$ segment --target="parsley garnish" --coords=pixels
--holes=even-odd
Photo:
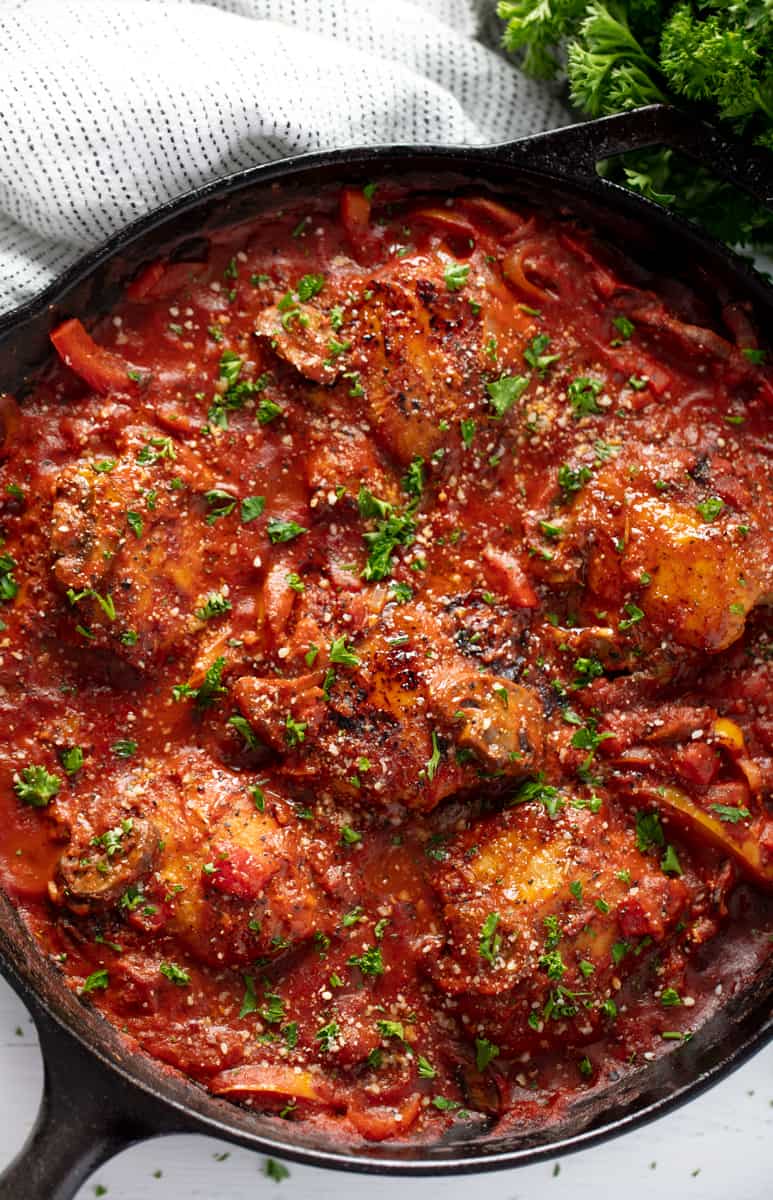
[[[694,506],[698,512],[706,523],[713,522],[720,514],[724,508],[724,501],[718,497],[710,497]]]
[[[433,730],[431,734],[432,753],[425,766],[424,770],[426,774],[426,778],[431,782],[434,778],[440,765],[441,758],[441,754],[437,739],[437,733]]]
[[[347,961],[349,965],[358,967],[363,975],[376,976],[381,976],[384,972],[384,967],[381,949],[379,946],[369,946],[359,956],[355,955],[350,956]]]
[[[469,265],[457,263],[453,263],[446,266],[444,273],[444,281],[449,292],[455,292],[461,290],[467,282],[470,269]]]
[[[538,334],[533,338],[524,351],[524,359],[531,367],[537,370],[540,376],[544,376],[551,365],[559,359],[560,354],[546,354],[545,351],[550,344],[551,340],[547,334]]]
[[[619,334],[621,338],[613,340],[612,345],[619,345],[623,341],[629,340],[635,331],[635,326],[628,318],[623,315],[612,318],[612,324]]]
[[[240,714],[234,714],[228,719],[227,724],[235,729],[241,735],[246,747],[251,750],[255,750],[259,748],[260,742],[248,720]]]
[[[330,661],[335,664],[353,668],[360,664],[360,660],[352,650],[346,646],[346,639],[344,635],[332,641],[329,652]]]
[[[412,460],[401,482],[402,488],[404,492],[415,497],[420,497],[424,486],[424,475],[423,471],[424,463],[424,459],[419,456],[415,456]]]
[[[500,1053],[499,1047],[485,1038],[475,1038],[476,1058],[476,1068],[481,1072],[485,1070],[488,1066]]]
[[[729,823],[736,824],[742,820],[747,819],[752,815],[746,807],[740,807],[728,806],[720,804],[711,804],[710,807],[713,812],[717,813],[721,820]]]
[[[535,778],[522,783],[512,797],[509,803],[515,805],[535,800],[541,802],[544,806],[548,816],[552,819],[556,818],[563,807],[563,802],[558,788],[544,783],[544,777],[540,774]]]
[[[466,449],[470,449],[476,432],[476,422],[472,419],[462,419],[460,422],[460,432],[463,443]]]
[[[114,754],[118,757],[126,759],[133,757],[138,748],[137,742],[129,739],[121,739],[112,744],[111,748]]]
[[[484,921],[480,929],[479,946],[479,956],[490,964],[494,965],[501,949],[502,939],[496,931],[500,919],[498,913],[490,913]]]
[[[81,990],[84,995],[96,990],[107,989],[109,982],[109,974],[107,968],[99,968],[90,974],[86,979]]]
[[[195,610],[196,617],[201,621],[207,621],[213,618],[221,616],[230,611],[232,608],[231,602],[224,596],[220,593],[210,593],[202,606]]]
[[[306,302],[321,292],[324,286],[325,278],[323,274],[307,274],[302,277],[297,284],[296,291],[298,298],[300,302]]]
[[[566,498],[571,494],[579,491],[591,478],[592,474],[590,469],[585,466],[575,469],[566,464],[562,464],[558,470],[558,481],[559,487]]]
[[[306,737],[307,722],[299,722],[294,719],[292,715],[288,714],[285,721],[285,741],[289,748],[296,748],[304,742]]]
[[[265,496],[248,496],[242,501],[240,514],[242,524],[247,524],[253,521],[261,515],[265,508]]]
[[[16,795],[23,802],[33,807],[46,807],[59,791],[62,783],[59,777],[48,772],[45,767],[38,765],[29,765],[21,770],[14,778],[13,784]]]
[[[222,683],[222,674],[225,664],[225,658],[221,656],[217,658],[207,671],[201,685],[197,688],[193,688],[188,684],[175,685],[172,690],[173,698],[178,701],[185,698],[193,698],[198,708],[205,708],[211,705],[218,695],[225,693],[226,689]]]
[[[63,750],[60,754],[60,761],[65,772],[69,776],[76,774],[82,768],[84,759],[83,752],[80,746],[74,746]]]
[[[624,605],[626,617],[619,620],[618,627],[620,631],[626,631],[636,624],[643,620],[645,616],[643,610],[633,603],[629,602]]]
[[[306,528],[301,526],[294,521],[286,521],[276,518],[270,518],[267,523],[267,533],[272,544],[283,543],[289,542],[299,536],[308,532]]]
[[[488,394],[496,419],[500,419],[505,416],[527,388],[529,383],[529,376],[517,376],[503,375],[497,380],[486,384]]]
[[[601,393],[603,385],[600,381],[586,377],[578,377],[571,382],[567,390],[567,397],[572,408],[574,417],[579,419],[582,415],[601,414],[603,410],[597,403],[597,397]]]
[[[315,1034],[315,1039],[319,1041],[321,1046],[321,1050],[325,1052],[329,1052],[335,1048],[335,1044],[340,1032],[339,1027],[335,1021],[332,1021],[319,1029]]]
[[[162,962],[159,968],[161,974],[171,982],[179,987],[186,987],[190,985],[190,976],[188,971],[170,962]]]
[[[206,524],[212,526],[218,520],[228,516],[234,511],[238,500],[232,494],[221,489],[212,489],[204,493],[204,498],[210,510],[206,518]]]

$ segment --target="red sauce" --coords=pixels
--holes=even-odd
[[[216,238],[204,262],[152,264],[131,286],[124,303],[89,332],[70,320],[52,336],[60,357],[21,404],[2,398],[0,458],[0,880],[67,981],[140,1047],[231,1099],[370,1139],[438,1136],[451,1122],[544,1125],[576,1099],[678,1048],[716,1006],[743,958],[742,984],[770,953],[770,920],[762,896],[773,880],[771,656],[764,606],[771,601],[773,505],[766,470],[773,379],[745,305],[653,277],[572,221],[514,209],[482,196],[407,196],[390,204],[347,190],[337,206],[322,196]]]

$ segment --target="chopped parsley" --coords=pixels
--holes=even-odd
[[[548,815],[551,819],[555,819],[563,807],[563,802],[558,787],[544,783],[544,777],[540,774],[533,779],[527,780],[519,786],[509,803],[515,805],[535,800],[543,804]]]
[[[612,319],[612,324],[621,337],[613,341],[611,345],[619,345],[623,341],[629,340],[635,331],[635,326],[625,315],[620,315]]]
[[[305,740],[306,736],[307,722],[299,722],[294,719],[292,715],[288,714],[285,721],[285,741],[289,748],[298,748]]]
[[[260,742],[254,730],[248,720],[243,716],[237,713],[232,715],[228,720],[227,724],[232,727],[240,734],[247,749],[256,750],[260,747]]]
[[[190,985],[190,976],[188,971],[170,962],[164,962],[160,964],[159,971],[164,977],[176,986],[181,987],[186,987]]]
[[[339,1027],[335,1021],[332,1021],[318,1029],[315,1035],[315,1040],[320,1041],[320,1047],[323,1052],[329,1052],[334,1049],[340,1033]]]
[[[109,985],[109,973],[107,968],[99,968],[90,974],[86,979],[81,990],[83,994],[87,994],[93,991],[106,989]]]
[[[549,367],[560,358],[560,354],[546,354],[545,352],[550,344],[551,340],[547,334],[537,334],[530,342],[524,351],[524,358],[528,365],[537,370],[540,375],[544,377]]]
[[[431,734],[432,753],[425,765],[424,770],[426,777],[430,782],[434,779],[440,764],[441,758],[441,754],[437,739],[437,733],[433,730]]]
[[[661,869],[665,874],[669,874],[677,876],[681,876],[683,873],[677,854],[673,846],[670,843],[666,848],[665,853],[660,863]]]
[[[13,572],[17,565],[15,559],[10,555],[3,552],[0,556],[0,601],[9,602],[15,598],[19,590],[19,586],[14,577]]]
[[[196,689],[187,684],[175,685],[172,690],[173,698],[177,701],[187,698],[193,699],[198,707],[203,709],[210,706],[215,700],[218,695],[225,693],[226,689],[222,682],[222,673],[225,666],[225,658],[220,655],[208,669],[201,685]]]
[[[418,1074],[420,1078],[433,1079],[437,1076],[437,1071],[423,1055],[417,1055],[416,1061]]]
[[[265,425],[271,422],[278,417],[283,416],[283,410],[277,403],[265,398],[259,402],[256,413],[258,421],[260,425]]]
[[[483,1072],[500,1053],[499,1046],[484,1038],[475,1038],[476,1060],[476,1066],[478,1071]]]
[[[635,815],[635,822],[637,847],[643,854],[655,847],[662,847],[666,844],[659,815],[657,812],[640,810]]]
[[[380,946],[369,946],[359,955],[353,955],[349,957],[347,961],[349,965],[358,967],[364,976],[381,976],[384,972],[384,964]]]
[[[375,530],[364,533],[363,538],[368,549],[368,558],[362,574],[367,581],[380,581],[391,573],[394,550],[399,546],[408,546],[414,541],[415,531],[415,523],[412,518],[410,508],[405,514],[393,513],[390,504],[386,506],[390,513],[385,517],[378,520]],[[384,501],[376,501],[375,497],[370,498],[380,505],[384,505]],[[362,514],[362,491],[360,497],[360,510]]]
[[[265,508],[265,496],[250,496],[243,499],[241,506],[241,522],[246,525],[261,516]]]
[[[17,797],[24,803],[33,807],[46,807],[59,792],[61,785],[61,781],[59,777],[48,772],[45,767],[38,765],[27,765],[14,777],[13,786]]]
[[[724,508],[724,501],[718,497],[714,496],[696,504],[696,510],[701,516],[705,522],[711,523],[720,515]]]
[[[467,282],[470,270],[469,265],[458,263],[452,263],[446,266],[444,273],[444,281],[449,292],[456,292],[462,289]]]
[[[270,518],[267,523],[267,533],[272,544],[285,543],[295,539],[299,536],[308,532],[308,530],[297,523],[293,520],[287,521],[275,518]]]
[[[402,489],[407,494],[416,497],[420,497],[424,486],[424,459],[420,456],[415,456],[412,460],[401,482]]]
[[[390,586],[391,597],[397,604],[404,604],[410,602],[414,595],[413,590],[410,585],[402,582],[393,582]]]
[[[232,609],[231,602],[224,596],[220,593],[210,593],[202,606],[195,610],[195,616],[201,621],[206,621],[223,615]]]
[[[746,807],[738,807],[719,804],[711,804],[710,809],[717,814],[722,821],[733,824],[736,824],[742,820],[747,819],[752,815]]]
[[[360,665],[360,660],[350,647],[346,647],[346,640],[345,636],[341,636],[333,641],[330,646],[329,655],[331,663],[347,667],[353,668]]]
[[[83,752],[81,746],[74,746],[62,750],[59,757],[63,769],[68,776],[74,775],[82,768],[84,760]]]
[[[137,538],[141,538],[143,531],[143,521],[141,515],[134,511],[126,511],[127,522],[130,528]]]
[[[296,292],[299,301],[305,303],[321,292],[325,283],[325,278],[323,274],[305,274],[299,281],[296,288]]]
[[[645,615],[642,609],[632,602],[627,602],[624,606],[625,617],[619,620],[618,625],[619,630],[624,632],[643,620]]]
[[[603,385],[601,381],[582,376],[574,379],[569,385],[567,392],[567,397],[572,408],[574,417],[578,419],[585,415],[601,414],[603,410],[597,403],[597,398],[603,389]]]
[[[283,1164],[272,1158],[267,1158],[263,1168],[263,1172],[265,1176],[274,1182],[279,1183],[290,1177],[290,1173],[287,1167]]]
[[[231,514],[236,507],[237,499],[230,493],[221,489],[212,489],[203,494],[205,501],[210,511],[206,517],[206,524],[212,526],[217,521]]]
[[[136,754],[138,747],[137,742],[129,739],[120,739],[113,743],[111,748],[113,752],[117,757],[126,759],[132,757]]]
[[[499,379],[486,385],[487,391],[496,419],[502,419],[517,401],[529,385],[529,376],[520,376],[502,375]]]
[[[96,602],[109,621],[114,621],[116,618],[116,611],[113,599],[109,594],[103,596],[93,589],[84,589],[78,592],[71,588],[68,588],[66,593],[69,603],[74,606],[84,599],[90,598],[96,601]]]
[[[592,478],[592,472],[586,465],[576,469],[572,468],[567,464],[562,464],[558,470],[558,485],[565,498],[574,493],[578,492]]]
[[[463,443],[466,449],[470,449],[476,432],[476,422],[472,419],[462,419],[460,422],[460,432]]]
[[[138,462],[145,465],[153,465],[159,461],[164,459],[172,461],[176,460],[177,456],[173,440],[169,437],[154,437],[138,452],[137,458]]]
[[[494,965],[501,949],[502,940],[501,935],[496,932],[500,919],[498,913],[490,913],[486,918],[481,926],[479,940],[479,956],[490,964]]]

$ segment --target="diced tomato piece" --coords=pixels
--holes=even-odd
[[[233,846],[222,852],[222,857],[216,856],[212,869],[205,873],[205,879],[210,887],[224,894],[247,900],[254,900],[259,896],[269,879],[275,874],[279,864],[273,857],[259,859],[243,847]]]
[[[688,782],[701,786],[707,786],[715,776],[719,768],[720,762],[719,756],[713,748],[701,742],[693,742],[679,750],[675,756],[674,763],[677,773]]]
[[[639,901],[634,898],[622,901],[618,910],[618,920],[621,931],[626,938],[642,937],[650,935],[654,932],[649,916]]]
[[[138,381],[130,377],[129,372],[133,370],[131,364],[117,354],[98,345],[92,338],[78,319],[69,319],[51,333],[50,338],[62,361],[96,391],[102,394],[114,392],[130,392],[136,390]]]
[[[484,570],[486,577],[494,587],[501,591],[514,606],[521,608],[535,608],[539,605],[537,595],[518,559],[507,551],[501,550],[489,545],[483,550]]]

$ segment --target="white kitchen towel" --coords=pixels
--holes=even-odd
[[[86,249],[105,240],[126,223],[172,197],[209,180],[266,160],[317,149],[396,141],[493,143],[566,122],[566,113],[550,91],[524,77],[482,39],[496,31],[495,0],[0,0],[0,311],[9,310],[37,293]]]

